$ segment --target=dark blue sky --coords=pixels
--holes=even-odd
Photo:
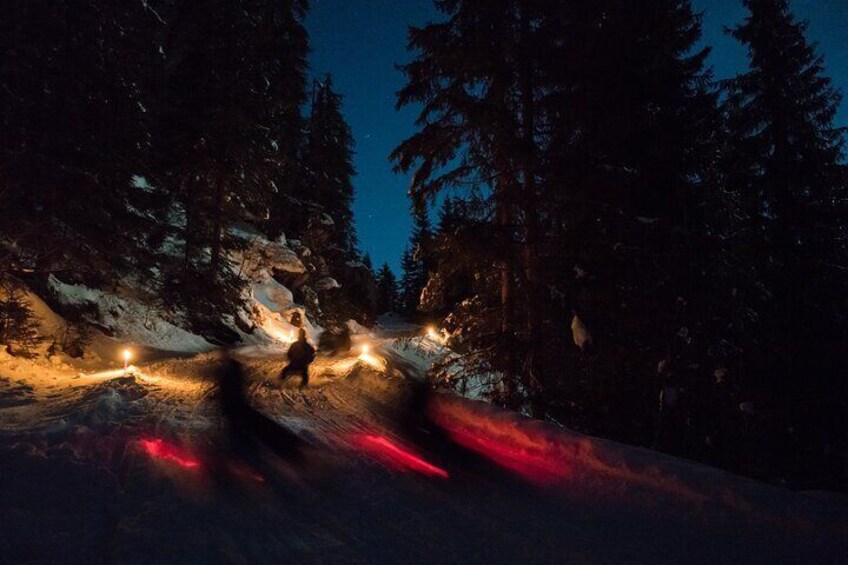
[[[345,97],[345,114],[353,130],[357,153],[355,161],[358,174],[354,182],[357,191],[354,211],[362,249],[370,253],[376,267],[387,261],[398,274],[401,254],[407,242],[411,225],[407,195],[408,179],[394,174],[387,157],[397,144],[414,132],[415,110],[395,111],[395,93],[403,86],[403,77],[395,68],[395,63],[407,62],[406,35],[408,25],[421,25],[440,18],[430,0],[311,0],[311,12],[306,21],[312,48],[310,63],[313,73],[320,75],[330,71],[334,77],[334,85]],[[810,21],[809,38],[819,42],[820,53],[825,54],[828,73],[843,92],[848,92],[848,0],[790,0],[797,17]],[[711,61],[717,78],[726,78],[745,68],[746,61],[743,48],[723,33],[723,28],[741,21],[745,14],[739,0],[692,0],[695,8],[704,13],[704,41],[714,47]],[[848,102],[843,102],[839,118],[839,124],[848,124]]]

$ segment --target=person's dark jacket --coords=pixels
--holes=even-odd
[[[309,365],[314,360],[315,354],[314,348],[307,341],[295,341],[290,347],[288,351],[287,356],[289,362],[289,366],[299,368],[303,368]]]

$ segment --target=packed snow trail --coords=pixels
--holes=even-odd
[[[419,425],[416,392],[407,374],[415,368],[388,349],[379,348],[369,356],[319,357],[312,367],[309,390],[299,391],[297,377],[280,388],[275,378],[283,364],[281,352],[248,348],[238,354],[248,373],[247,395],[252,405],[302,441],[299,459],[282,458],[259,446],[247,454],[228,449],[212,376],[222,361],[218,353],[155,362],[126,377],[107,373],[78,377],[63,386],[27,393],[25,379],[0,386],[0,399],[15,398],[0,408],[0,562],[126,563],[379,562],[628,563],[845,563],[848,505],[842,500],[824,500],[741,479],[726,473],[600,440],[574,440],[571,435],[459,399],[436,397],[429,412],[441,427]]]

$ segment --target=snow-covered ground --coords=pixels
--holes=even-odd
[[[118,357],[107,353],[78,360],[61,355],[28,359],[0,357],[0,562],[75,563],[351,562],[692,563],[845,563],[848,559],[848,502],[838,495],[793,492],[659,454],[577,434],[453,395],[422,396],[411,380],[445,352],[440,340],[419,328],[370,333],[358,328],[350,354],[318,358],[312,367],[309,389],[299,391],[297,378],[282,385],[275,379],[283,364],[283,346],[271,342],[244,347],[238,354],[247,372],[246,395],[252,406],[271,419],[279,433],[297,443],[299,456],[279,456],[264,442],[235,449],[222,415],[215,378],[224,358],[217,350],[169,358],[140,348],[135,368],[125,375]],[[254,287],[255,299],[273,312],[289,300],[285,291],[267,282]],[[63,323],[41,303],[36,306],[46,325]]]

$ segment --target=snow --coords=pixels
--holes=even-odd
[[[422,378],[437,364],[440,375],[457,395],[474,400],[488,400],[499,385],[498,374],[474,374],[466,370],[464,358],[448,347],[448,336],[446,332],[432,327],[423,327],[409,322],[398,314],[391,313],[379,317],[377,327],[384,336],[381,340],[381,345],[396,358]]]
[[[848,501],[831,493],[797,493],[657,453],[584,435],[452,395],[434,395],[427,406],[433,422],[459,447],[447,447],[429,433],[421,442],[398,431],[397,410],[408,384],[389,350],[382,372],[373,371],[356,348],[348,357],[316,359],[312,386],[302,393],[272,381],[283,362],[279,349],[255,346],[237,353],[248,364],[251,404],[308,446],[303,464],[254,451],[227,479],[215,478],[214,465],[230,461],[210,377],[221,357],[215,352],[145,364],[125,376],[116,361],[104,360],[98,372],[81,371],[76,359],[55,366],[46,359],[22,359],[0,355],[0,477],[0,552],[12,562],[169,562],[175,559],[196,562],[402,561],[416,543],[427,562],[581,562],[604,563],[844,562]],[[446,349],[420,329],[406,337],[358,336],[357,344],[371,343],[377,358],[383,342],[396,349],[405,338],[409,357],[436,360]],[[283,309],[286,293],[266,279],[261,304]],[[382,450],[363,449],[362,438],[422,465],[401,467]],[[45,309],[45,327],[63,321]],[[419,468],[443,470],[435,478]]]
[[[80,285],[66,284],[50,274],[49,285],[59,301],[67,305],[92,308],[97,314],[96,322],[102,327],[108,329],[115,339],[127,345],[139,345],[167,351],[180,352],[198,352],[211,350],[213,346],[200,336],[191,333],[159,317],[151,307],[128,298],[123,298],[114,294]]]
[[[290,290],[278,282],[265,270],[261,270],[251,285],[249,306],[250,320],[260,331],[259,335],[243,336],[245,342],[255,345],[267,344],[288,345],[296,339],[299,328],[288,321],[295,312],[300,314],[309,341],[315,344],[323,330],[308,319],[304,308],[294,303],[292,294]]]
[[[846,532],[846,523],[831,522],[836,515],[846,516],[848,501],[844,497],[799,493],[736,476],[728,472],[651,451],[585,435],[497,408],[482,402],[475,402],[448,395],[438,395],[429,405],[430,415],[454,440],[468,448],[496,461],[529,481],[552,488],[564,488],[598,500],[614,500],[617,506],[644,507],[649,510],[659,506],[669,511],[679,505],[686,507],[690,517],[701,516],[700,521],[713,512],[743,515],[750,524],[766,524],[788,535],[831,536],[840,530]]]
[[[265,307],[271,311],[282,312],[293,306],[294,302],[293,296],[290,290],[276,281],[266,270],[262,270],[252,288],[252,293],[253,299],[259,302]]]
[[[308,271],[289,244],[296,247],[299,243],[293,240],[289,243],[283,235],[272,242],[251,227],[243,226],[239,228],[231,228],[230,233],[248,243],[246,250],[233,254],[234,271],[247,281],[248,289],[245,298],[247,305],[241,316],[243,322],[259,330],[247,335],[232,324],[233,328],[239,333],[244,343],[261,349],[288,347],[296,338],[299,328],[290,322],[292,314],[299,313],[309,341],[316,345],[323,329],[309,320],[304,307],[295,303],[292,291],[277,281],[272,275],[273,271],[304,275]]]
[[[320,290],[330,290],[337,289],[341,288],[341,284],[332,277],[324,277],[316,282],[316,287]]]
[[[416,369],[421,374],[425,374],[434,363],[443,359],[452,352],[439,342],[424,334],[389,339],[383,340],[383,346]]]
[[[131,178],[131,186],[142,190],[149,193],[153,191],[154,187],[150,185],[146,177],[139,175],[133,175]]]
[[[420,324],[411,323],[404,317],[396,313],[387,313],[380,316],[377,320],[377,326],[387,332],[416,332],[422,329]]]
[[[370,334],[370,331],[365,327],[360,324],[355,320],[351,319],[346,322],[346,324],[350,332],[355,335]]]
[[[246,228],[238,229],[233,227],[230,231],[231,235],[238,237],[244,240],[248,245],[246,251],[234,253],[233,260],[245,273],[248,277],[252,276],[251,269],[274,269],[285,272],[297,274],[302,274],[308,271],[296,253],[288,244],[284,235],[274,241],[269,240],[255,231]],[[247,270],[243,267],[247,265]]]

